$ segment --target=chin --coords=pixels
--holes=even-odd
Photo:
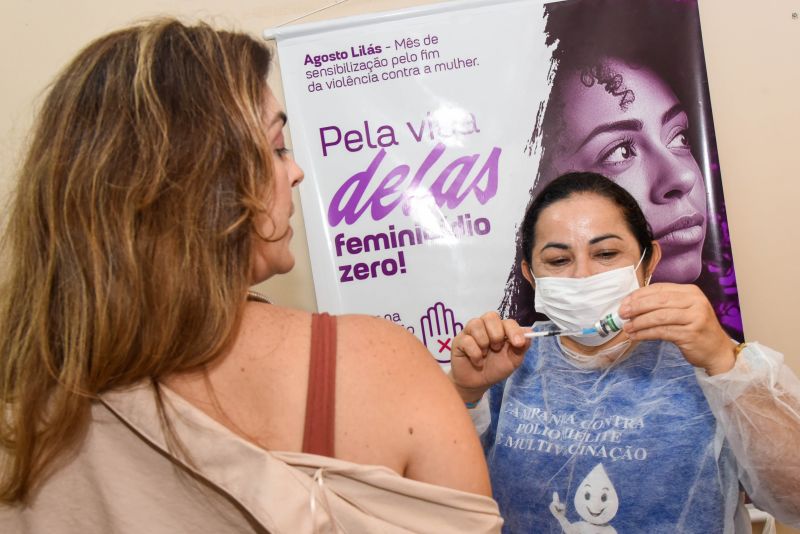
[[[286,274],[290,272],[294,267],[294,262],[293,262],[289,265],[284,269],[283,269],[278,273],[276,274]]]
[[[285,257],[281,258],[277,261],[262,261],[260,266],[252,268],[251,285],[254,285],[263,282],[276,275],[285,274],[291,271],[295,264],[295,259],[290,253]]]
[[[289,272],[293,269],[295,265],[295,261],[294,257],[290,254],[288,254],[288,257],[284,258],[280,265],[276,267],[273,274],[285,274]]]
[[[691,253],[678,255],[667,258],[662,258],[653,275],[652,282],[691,283],[695,281],[700,275],[702,268],[702,263],[700,254]]]

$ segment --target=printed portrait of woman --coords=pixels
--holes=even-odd
[[[626,188],[637,199],[663,250],[663,258],[653,276],[652,282],[695,283],[707,294],[722,324],[733,338],[742,339],[742,324],[722,192],[696,0],[571,0],[545,5],[547,44],[553,47],[550,96],[540,109],[527,150],[532,157],[541,156],[531,192],[531,198],[556,176],[573,171],[592,171],[605,175]],[[511,270],[500,309],[501,315],[514,318],[526,326],[538,318],[533,310],[534,294],[520,271],[521,250],[518,237],[517,258]]]

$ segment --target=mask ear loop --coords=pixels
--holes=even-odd
[[[643,261],[645,255],[647,251],[647,247],[645,247],[639,260],[635,268],[634,267],[634,272],[637,270]],[[652,272],[645,280],[644,285],[645,287],[649,285],[652,278]]]

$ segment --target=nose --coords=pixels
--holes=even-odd
[[[572,274],[572,278],[584,278],[592,275],[597,273],[591,271],[591,263],[587,257],[577,256],[574,261],[574,268]]]
[[[291,158],[291,165],[289,171],[289,175],[291,187],[297,186],[304,178],[304,173],[303,169],[299,166],[293,158]]]
[[[701,178],[699,167],[691,154],[683,155],[676,155],[666,147],[656,155],[654,167],[649,174],[652,180],[650,193],[651,201],[657,204],[664,204],[678,200],[688,194],[697,185]]]

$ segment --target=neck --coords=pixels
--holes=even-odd
[[[571,350],[586,356],[593,356],[604,350],[615,346],[629,339],[626,333],[623,331],[612,339],[602,345],[594,346],[589,346],[583,345],[573,339],[573,338],[565,336],[561,337],[561,343],[563,345]],[[628,350],[634,347],[638,342],[632,342]]]

